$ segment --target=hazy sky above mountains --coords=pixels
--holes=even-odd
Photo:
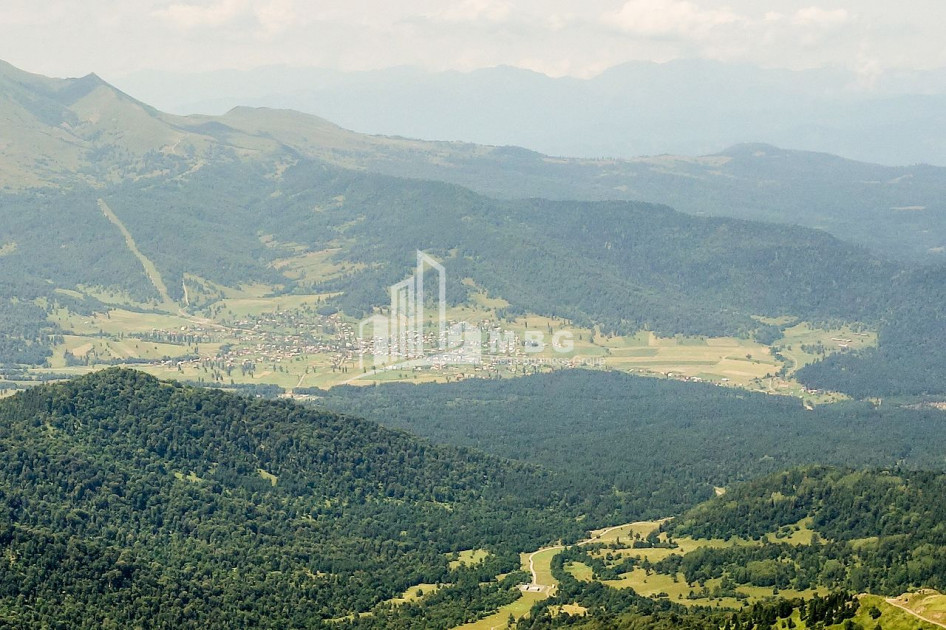
[[[859,71],[866,82],[887,68],[927,69],[946,66],[946,49],[941,42],[946,6],[941,0],[912,0],[895,4],[885,0],[582,0],[161,0],[1,0],[0,5],[0,58],[27,70],[54,76],[79,76],[93,71],[111,79],[143,69],[202,71],[229,68],[245,69],[274,64],[358,70],[413,64],[433,70],[467,70],[504,64],[527,68],[553,75],[591,76],[607,68],[631,60],[665,61],[677,58],[700,58],[796,69],[833,65]]]

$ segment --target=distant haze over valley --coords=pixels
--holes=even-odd
[[[696,156],[716,153],[736,143],[763,142],[791,149],[833,153],[852,159],[888,165],[946,164],[946,70],[886,72],[872,77],[841,69],[792,71],[699,60],[681,60],[667,63],[633,62],[614,67],[591,79],[555,78],[512,67],[497,67],[467,72],[429,72],[408,66],[361,73],[279,66],[246,71],[228,70],[190,74],[143,71],[113,80],[116,85],[133,96],[175,114],[221,114],[238,105],[294,109],[320,116],[359,132],[439,140],[458,140],[483,144],[521,146],[551,155],[598,158],[669,154]]]

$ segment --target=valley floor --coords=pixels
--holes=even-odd
[[[875,345],[876,335],[853,325],[824,330],[803,322],[787,322],[783,338],[769,346],[750,339],[690,337],[662,338],[647,330],[631,336],[603,335],[600,330],[577,327],[564,320],[532,315],[505,320],[496,313],[499,305],[480,295],[473,304],[451,308],[447,314],[450,324],[465,322],[484,332],[476,360],[410,362],[377,364],[369,340],[359,337],[358,323],[340,315],[322,313],[320,307],[327,295],[270,295],[267,287],[216,288],[225,296],[204,308],[155,307],[149,312],[123,302],[124,297],[91,292],[97,299],[115,303],[110,312],[84,317],[61,309],[49,319],[64,331],[62,343],[55,347],[48,367],[0,375],[0,390],[37,381],[71,377],[110,365],[134,367],[159,377],[225,387],[264,387],[302,396],[307,388],[326,388],[341,384],[370,384],[386,382],[450,382],[471,378],[505,378],[569,368],[613,370],[654,377],[701,382],[802,398],[814,404],[841,401],[843,395],[806,389],[791,377],[797,369],[826,355]],[[554,348],[551,339],[560,334],[573,346],[566,352]],[[541,335],[541,347],[525,343],[529,335]],[[435,330],[426,341],[429,348],[437,345]]]

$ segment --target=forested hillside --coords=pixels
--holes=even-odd
[[[760,575],[745,575],[759,569],[775,569],[776,580],[785,585],[803,583],[833,584],[857,592],[865,591],[895,595],[920,587],[946,590],[946,536],[943,497],[946,486],[946,474],[897,470],[892,472],[856,472],[846,469],[805,468],[782,473],[748,483],[693,510],[671,524],[669,531],[676,535],[689,535],[701,538],[759,537],[807,518],[818,537],[809,545],[793,545],[776,541],[755,548],[706,550],[683,558],[681,569],[689,581],[709,579],[730,571],[739,582],[760,579]]]
[[[476,379],[458,383],[429,385],[392,384],[369,387],[336,387],[320,393],[319,406],[355,414],[441,442],[471,447],[508,458],[532,462],[567,473],[591,491],[601,486],[617,488],[617,496],[601,499],[601,508],[608,507],[615,522],[666,516],[713,495],[713,488],[802,464],[824,464],[942,469],[946,438],[942,430],[946,415],[937,409],[914,410],[856,402],[807,409],[796,399],[741,392],[706,384],[686,383],[614,373],[571,370],[499,381]]]
[[[891,288],[891,311],[879,334],[879,347],[858,353],[827,357],[822,361],[803,368],[797,375],[800,380],[810,386],[844,392],[859,398],[894,396],[941,396],[946,390],[946,355],[941,347],[946,334],[946,267],[940,265],[923,268],[904,277]]]
[[[439,594],[428,614],[450,626],[476,617],[477,612],[518,596],[512,583],[499,584],[491,576],[519,568],[518,551],[563,538],[576,540],[583,531],[573,518],[583,512],[582,500],[564,498],[554,475],[458,449],[433,446],[369,422],[308,410],[288,402],[263,401],[160,382],[137,372],[112,369],[58,385],[37,387],[0,403],[0,540],[4,569],[0,578],[0,608],[4,621],[14,627],[121,628],[130,627],[320,627],[321,621],[367,610],[419,583],[453,583]],[[446,552],[480,548],[491,550],[493,559],[481,567],[448,569]],[[415,605],[389,612],[380,609],[363,623],[395,628],[394,615],[431,619]]]
[[[364,312],[379,303],[378,290],[402,278],[416,248],[441,256],[455,282],[448,294],[457,301],[458,279],[469,278],[518,309],[598,324],[607,331],[633,332],[644,326],[663,333],[717,334],[744,333],[759,325],[749,315],[795,315],[817,319],[835,318],[870,319],[885,306],[881,291],[898,272],[898,267],[818,232],[732,220],[695,218],[659,206],[624,202],[498,202],[449,185],[357,174],[312,164],[292,168],[284,175],[277,206],[270,210],[277,240],[292,238],[310,244],[340,243],[344,250],[335,257],[367,265],[365,272],[320,287],[347,291],[340,303],[348,312]]]
[[[409,274],[416,248],[441,258],[449,271],[448,300],[463,303],[472,289],[464,280],[510,302],[509,314],[533,312],[566,318],[583,325],[597,324],[605,331],[632,333],[643,327],[665,334],[746,335],[761,325],[752,315],[790,315],[818,321],[833,319],[876,321],[887,308],[886,286],[902,272],[899,267],[816,231],[731,220],[690,217],[659,206],[626,202],[496,201],[451,185],[360,174],[310,162],[289,166],[275,182],[262,166],[237,162],[206,166],[188,177],[164,182],[135,180],[102,192],[81,188],[69,193],[32,192],[5,196],[0,208],[1,277],[11,285],[11,295],[26,294],[20,287],[29,282],[43,287],[41,295],[57,299],[54,288],[115,290],[141,306],[155,308],[161,298],[121,232],[103,212],[112,212],[162,278],[170,298],[183,304],[184,273],[227,287],[263,282],[277,292],[340,292],[335,305],[355,318],[388,301],[387,287]],[[274,267],[275,261],[329,250],[331,263],[347,264],[352,270],[338,277],[289,277]]]
[[[566,548],[552,560],[551,571],[559,586],[551,597],[538,602],[520,628],[559,627],[556,605],[577,604],[589,611],[588,623],[645,628],[718,628],[739,619],[741,624],[800,617],[831,625],[864,613],[847,595],[754,604],[736,612],[687,609],[665,597],[649,598],[603,583],[637,567],[636,560],[608,556],[604,543],[566,546],[586,537],[584,529],[621,514],[602,511],[614,490],[640,498],[624,508],[668,507],[660,492],[674,488],[693,503],[701,491],[687,476],[724,469],[707,454],[731,443],[747,457],[735,457],[731,475],[758,474],[759,451],[750,452],[749,415],[773,436],[759,445],[776,465],[795,457],[812,459],[813,442],[836,443],[831,456],[850,459],[865,443],[847,439],[842,427],[856,425],[869,440],[884,432],[889,449],[874,450],[862,463],[896,449],[912,463],[934,465],[943,452],[923,413],[880,415],[854,405],[834,417],[776,412],[772,398],[727,392],[726,403],[681,397],[690,410],[680,428],[690,432],[689,452],[660,414],[681,414],[659,391],[669,385],[678,399],[685,385],[649,380],[652,388],[611,381],[599,385],[626,394],[606,409],[589,404],[601,393],[592,382],[573,390],[560,379],[590,376],[582,373],[554,374],[540,388],[586,409],[568,425],[549,413],[526,425],[538,402],[521,391],[510,395],[521,415],[483,395],[477,414],[488,429],[499,415],[509,427],[498,439],[524,449],[511,435],[533,435],[537,454],[520,458],[548,461],[555,472],[451,447],[435,446],[364,420],[311,410],[287,401],[267,401],[161,382],[137,372],[112,369],[61,384],[36,387],[0,403],[0,544],[5,567],[0,584],[0,606],[5,622],[14,627],[251,627],[449,628],[480,617],[520,597],[519,553],[561,540]],[[918,585],[942,588],[942,473],[878,472],[805,467],[738,486],[663,527],[668,534],[635,540],[634,549],[660,546],[662,560],[645,565],[654,575],[680,575],[696,592],[754,586],[800,592],[815,586],[895,594]],[[463,397],[445,387],[452,399],[433,397],[428,406],[445,408],[450,416],[437,421],[476,431]],[[573,439],[557,461],[549,456],[551,440],[535,429],[541,422]],[[619,427],[633,431],[642,449],[662,452],[664,464],[641,459]],[[646,464],[665,487],[651,494],[632,476]],[[740,544],[679,547],[675,540],[742,537]],[[390,603],[419,584],[442,586],[420,600]],[[448,563],[458,550],[488,550],[480,564]],[[567,567],[577,562],[590,566],[594,580],[577,580]],[[646,421],[618,413],[618,406],[651,410]],[[609,459],[631,472],[612,483]],[[815,531],[809,544],[795,539],[799,526]],[[814,433],[813,425],[833,423],[830,432]],[[790,444],[783,453],[768,450],[777,441]],[[601,419],[612,414],[618,417],[608,428]],[[745,424],[724,419],[743,413]]]

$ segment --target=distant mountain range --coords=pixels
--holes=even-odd
[[[690,214],[724,216],[802,225],[820,229],[898,259],[941,259],[946,247],[946,169],[928,166],[887,167],[855,162],[823,154],[788,151],[765,145],[739,145],[717,154],[698,158],[663,156],[628,160],[558,159],[519,148],[415,140],[353,133],[319,118],[290,111],[238,107],[221,116],[177,116],[164,113],[125,94],[94,75],[79,79],[57,80],[30,74],[0,63],[0,151],[0,191],[48,185],[70,188],[79,183],[98,185],[131,180],[154,180],[180,175],[209,164],[233,160],[272,165],[305,158],[369,172],[455,183],[494,197],[602,200],[617,199],[665,203]],[[543,128],[562,129],[555,122],[535,118]]]
[[[596,158],[663,154],[700,155],[718,152],[736,143],[763,142],[796,149],[839,154],[854,159],[892,165],[921,163],[946,164],[946,70],[919,72],[888,72],[879,76],[865,76],[839,69],[791,71],[698,60],[680,60],[662,64],[635,62],[614,67],[591,79],[553,78],[523,69],[500,67],[473,71],[432,73],[409,67],[347,73],[315,68],[268,67],[250,71],[223,71],[195,74],[142,72],[116,80],[117,86],[173,113],[222,113],[237,105],[288,108],[322,116],[361,132],[500,145],[518,145],[551,155]]]

